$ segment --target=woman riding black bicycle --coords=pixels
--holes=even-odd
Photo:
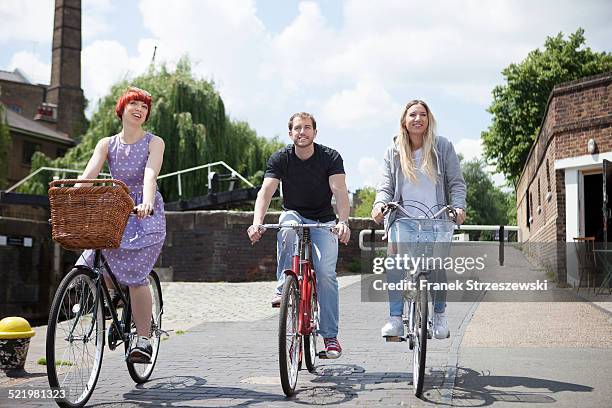
[[[436,122],[427,104],[420,100],[414,100],[407,103],[400,118],[400,131],[385,153],[383,179],[377,188],[377,192],[372,212],[372,218],[378,223],[385,221],[386,228],[393,224],[398,228],[410,232],[418,227],[409,218],[428,218],[432,209],[450,205],[456,209],[456,222],[460,225],[465,220],[466,189],[458,158],[451,142],[435,133]],[[390,290],[389,295],[390,316],[388,323],[381,329],[382,337],[403,337],[404,328],[402,314],[404,305],[402,292]],[[446,291],[438,290],[433,292],[434,306],[434,337],[446,339],[449,335],[448,323],[445,316],[446,300]],[[408,214],[389,211],[386,218],[383,212],[388,202],[400,202],[404,200],[420,203],[416,205],[405,205]],[[396,283],[404,277],[402,270],[387,271],[387,281]],[[440,270],[432,277],[434,281],[442,282],[446,281],[446,271]],[[397,218],[403,218],[402,222],[394,223]],[[395,250],[390,247],[390,252]]]
[[[151,357],[152,349],[149,339],[151,325],[152,299],[148,284],[148,277],[161,251],[166,232],[163,198],[157,189],[157,177],[162,165],[164,149],[164,140],[144,130],[142,126],[150,115],[152,99],[149,92],[130,86],[118,99],[115,110],[117,116],[122,122],[122,130],[116,135],[104,138],[99,141],[80,179],[96,179],[106,160],[113,178],[123,181],[130,188],[130,194],[136,205],[137,217],[130,217],[124,232],[120,248],[103,250],[102,253],[119,283],[130,287],[131,308],[138,335],[138,338],[128,356],[128,362],[137,363],[148,363]],[[77,261],[77,265],[93,266],[94,251],[87,249]],[[106,273],[105,278],[108,288],[114,288]],[[116,298],[112,292],[110,296]]]

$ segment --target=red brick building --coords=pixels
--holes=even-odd
[[[85,122],[84,111],[85,101],[81,87],[81,0],[56,0],[52,49],[52,63],[50,85],[33,84],[17,69],[12,72],[0,70],[0,101],[5,107],[6,117],[2,118],[9,126],[12,142],[8,179],[9,183],[14,183],[29,174],[31,156],[36,151],[41,151],[51,158],[63,155],[67,149],[75,144],[73,138],[83,133]]]
[[[612,224],[609,217],[604,225],[604,207],[609,212],[612,202],[612,169],[608,170],[606,191],[604,191],[604,161],[612,162],[612,71],[602,74],[558,85],[551,92],[540,132],[532,147],[517,186],[517,219],[520,241],[532,244],[525,247],[548,269],[557,273],[563,281],[566,275],[570,284],[576,275],[576,256],[573,243],[577,237],[594,237],[597,242],[612,241]],[[604,202],[607,194],[608,201]]]

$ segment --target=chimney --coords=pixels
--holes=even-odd
[[[74,138],[81,135],[84,130],[85,120],[84,113],[85,101],[81,84],[81,0],[55,0],[54,29],[53,35],[51,79],[46,98],[46,108],[56,106],[56,128]]]

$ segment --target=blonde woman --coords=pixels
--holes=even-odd
[[[386,203],[393,201],[416,200],[428,208],[451,204],[457,211],[456,223],[461,224],[465,220],[466,188],[458,158],[451,142],[444,138],[436,135],[436,122],[427,104],[421,100],[412,100],[405,106],[400,119],[400,131],[386,151],[384,158],[384,168],[383,179],[377,188],[376,196],[371,215],[377,223],[385,222],[387,226],[393,224],[402,228],[412,228],[417,226],[410,223],[409,219],[401,223],[393,223],[393,219],[384,219],[383,210]],[[389,291],[390,319],[381,331],[383,337],[403,336],[404,327],[402,323],[403,301],[401,295]],[[438,290],[433,293],[434,305],[434,334],[436,338],[447,338],[449,334],[448,323],[445,315],[446,301],[446,291]],[[407,209],[411,218],[419,218],[423,212],[408,205]],[[387,271],[388,282],[401,279],[399,271]],[[446,271],[438,271],[436,279],[439,283],[446,281]],[[393,211],[388,218],[397,216]]]

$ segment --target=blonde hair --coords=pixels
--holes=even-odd
[[[427,104],[421,100],[412,100],[406,104],[400,119],[400,131],[396,140],[396,144],[400,155],[400,161],[403,174],[409,181],[413,183],[417,182],[417,172],[416,163],[412,154],[411,144],[408,131],[405,124],[408,109],[412,106],[419,104],[423,106],[427,112],[428,124],[427,128],[423,136],[423,143],[422,147],[423,153],[423,159],[421,167],[435,185],[437,182],[436,170],[434,160],[436,144],[436,123],[433,115]]]

